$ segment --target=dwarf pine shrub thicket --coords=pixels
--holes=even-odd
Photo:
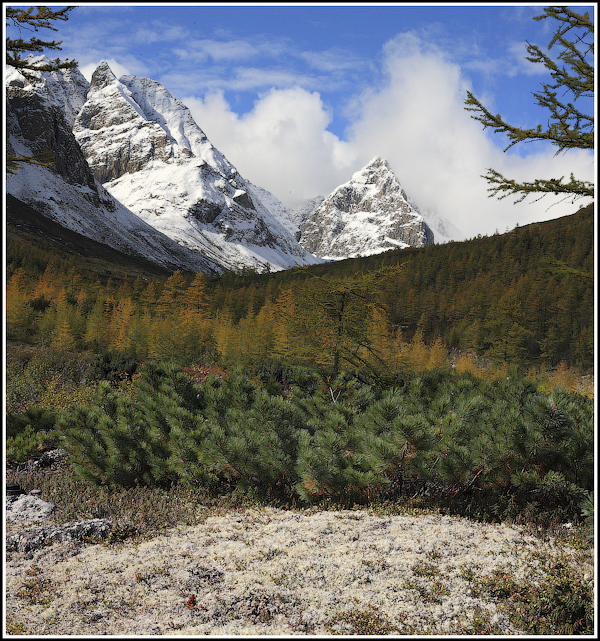
[[[352,492],[394,492],[400,496],[407,488],[456,496],[516,497],[524,502],[574,512],[593,488],[593,402],[582,395],[556,390],[547,395],[517,376],[491,382],[466,374],[433,371],[421,374],[402,374],[376,385],[343,375],[331,380],[304,370],[287,370],[282,383],[254,381],[237,370],[222,379],[212,375],[201,385],[174,365],[147,362],[127,393],[102,383],[92,404],[61,411],[56,430],[77,474],[93,483],[132,487],[143,485],[167,488],[178,482],[216,487],[224,484],[307,501],[338,500]]]
[[[57,412],[37,407],[30,407],[22,414],[7,412],[6,417],[6,457],[10,460],[26,459],[35,456],[42,449],[47,449],[58,444],[58,436],[55,432]]]

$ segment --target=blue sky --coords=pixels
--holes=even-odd
[[[583,201],[556,204],[549,196],[538,203],[514,205],[512,199],[499,201],[487,198],[487,184],[481,176],[489,166],[520,180],[571,174],[590,181],[595,175],[594,155],[581,151],[554,157],[554,149],[540,144],[518,145],[505,154],[506,139],[483,129],[463,108],[467,89],[516,127],[529,127],[545,123],[547,114],[536,107],[531,94],[550,78],[543,67],[524,60],[527,42],[546,48],[557,26],[552,20],[534,21],[545,5],[369,5],[229,5],[225,4],[111,5],[82,5],[73,10],[54,36],[63,41],[61,58],[75,58],[88,81],[97,65],[106,59],[117,76],[128,73],[156,79],[190,108],[197,122],[214,145],[251,181],[269,190],[287,205],[318,194],[326,195],[376,155],[386,157],[408,194],[422,207],[431,208],[458,225],[465,238],[574,212]],[[594,6],[571,8],[595,17]]]

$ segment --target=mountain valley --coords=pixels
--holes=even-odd
[[[101,282],[101,294],[89,283],[79,292],[64,281],[64,293],[75,307],[66,311],[74,316],[63,326],[71,344],[88,347],[89,306],[103,299],[131,305],[133,318],[121,319],[107,301],[104,322],[119,324],[117,345],[127,345],[143,358],[154,352],[176,355],[174,333],[159,349],[147,334],[132,344],[123,336],[147,324],[153,331],[166,333],[165,312],[197,274],[206,277],[202,292],[210,291],[209,314],[202,319],[203,333],[190,344],[197,353],[220,353],[224,359],[265,358],[275,358],[291,349],[323,355],[335,342],[336,306],[354,299],[370,304],[351,321],[360,335],[358,346],[380,341],[385,358],[394,358],[403,343],[419,338],[431,346],[438,339],[448,348],[472,349],[489,358],[519,363],[550,361],[588,366],[594,348],[589,305],[593,246],[586,237],[593,222],[593,206],[575,215],[488,238],[457,242],[451,239],[458,231],[438,214],[423,211],[409,198],[385,158],[376,156],[337,189],[287,210],[273,194],[243,178],[197,126],[188,109],[157,82],[129,75],[118,80],[106,63],[101,63],[88,84],[79,72],[42,72],[33,84],[15,72],[7,74],[7,153],[26,155],[52,151],[53,164],[27,163],[7,177],[7,226],[11,299],[19,301],[15,336],[37,335],[41,327],[53,337],[60,305],[56,285],[44,284],[37,270],[59,258],[66,274],[75,267],[88,280]],[[294,314],[305,324],[289,330],[296,347],[286,347],[283,332]],[[573,308],[575,299],[581,302],[576,323],[560,310]],[[31,310],[49,304],[54,317],[41,318]],[[260,341],[251,333],[242,337],[249,327],[265,332]],[[185,322],[186,306],[173,315]],[[323,336],[316,337],[313,329],[323,323]],[[330,317],[314,320],[331,306]],[[114,335],[101,338],[113,346]],[[152,306],[168,294],[157,310]],[[88,300],[80,309],[77,299]]]

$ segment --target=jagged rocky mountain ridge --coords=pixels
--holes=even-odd
[[[54,155],[54,163],[50,168],[34,164],[23,164],[16,173],[6,175],[6,189],[8,193],[65,228],[125,253],[149,260],[170,270],[182,269],[194,272],[221,273],[225,270],[220,264],[195,251],[183,247],[142,220],[117,200],[94,178],[86,159],[71,130],[76,114],[85,102],[89,84],[77,69],[58,72],[31,72],[39,79],[34,83],[24,77],[15,69],[6,67],[6,142],[7,154],[31,155],[50,150]],[[33,59],[42,62],[46,60],[44,55]]]
[[[230,162],[211,144],[186,107],[156,81],[129,75],[117,79],[106,63],[100,63],[89,84],[78,71],[38,72],[39,82],[32,84],[14,69],[7,72],[8,150],[28,154],[47,148],[55,150],[56,165],[51,169],[25,165],[7,184],[7,191],[70,229],[163,264],[175,264],[192,271],[216,272],[244,267],[278,269],[358,255],[365,255],[397,247],[426,244],[434,239],[414,204],[407,198],[386,162],[375,158],[381,166],[376,170],[369,164],[326,198],[318,197],[289,212],[274,195],[244,179]],[[344,212],[339,195],[344,192],[350,209]],[[60,131],[60,141],[49,139],[48,132]]]
[[[286,210],[273,195],[257,188],[241,176],[233,165],[211,144],[186,107],[157,82],[134,76],[116,78],[106,63],[102,63],[94,72],[86,101],[75,120],[73,131],[96,178],[102,182],[109,192],[141,218],[180,244],[199,251],[231,269],[240,269],[245,267],[279,269],[320,262],[299,245],[262,199],[266,199],[272,209]]]
[[[7,109],[9,116],[8,153],[31,154],[50,148],[55,154],[55,165],[50,168],[24,164],[6,183],[9,193],[67,228],[121,250],[139,254],[169,267],[216,273],[232,269],[255,268],[284,269],[292,266],[317,263],[321,260],[307,253],[278,220],[286,219],[285,208],[274,196],[244,180],[233,166],[212,146],[185,106],[171,97],[164,87],[147,79],[127,78],[136,95],[118,82],[106,64],[100,66],[91,85],[77,72],[37,72],[39,82],[32,83],[10,67],[7,74]],[[92,138],[105,155],[95,159]],[[104,90],[114,99],[98,100]],[[150,219],[146,223],[136,207]],[[268,200],[271,212],[260,200]],[[55,131],[60,132],[60,141],[55,140]],[[72,127],[82,142],[77,142]],[[74,157],[79,171],[74,171]],[[163,246],[168,256],[161,256]]]
[[[354,174],[349,182],[339,186],[314,209],[302,226],[300,242],[308,251],[322,258],[333,260],[379,253],[393,248],[420,247],[434,243],[434,235],[416,206],[410,201],[387,162],[377,155],[362,169]]]

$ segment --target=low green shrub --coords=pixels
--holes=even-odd
[[[584,397],[554,390],[551,394],[540,394],[534,385],[514,376],[493,381],[445,372],[398,376],[385,387],[368,384],[354,377],[340,376],[334,380],[303,370],[287,371],[276,381],[270,376],[264,384],[235,371],[222,378],[212,375],[201,384],[174,365],[146,363],[130,384],[127,393],[104,382],[92,404],[62,412],[58,420],[64,445],[71,453],[71,462],[80,475],[95,483],[113,483],[126,487],[141,485],[167,487],[182,481],[216,485],[224,483],[273,495],[297,496],[304,501],[334,500],[341,503],[348,494],[363,491],[389,498],[412,494],[450,500],[489,517],[520,513],[534,503],[538,511],[578,519],[579,506],[593,486],[593,403]]]
[[[22,462],[40,455],[44,451],[58,446],[59,437],[55,430],[57,417],[57,413],[52,410],[48,410],[37,407],[30,407],[24,414],[17,414],[8,412],[6,416],[6,458],[11,461]]]
[[[401,632],[399,628],[388,621],[385,617],[380,614],[374,606],[370,606],[365,610],[355,610],[338,614],[332,619],[324,623],[328,634],[339,635],[388,635]]]
[[[49,473],[43,470],[19,471],[7,469],[7,483],[17,483],[26,493],[33,489],[39,489],[44,500],[56,503],[57,509],[52,519],[57,522],[72,522],[96,518],[108,518],[114,525],[109,542],[133,536],[148,536],[163,530],[181,525],[194,525],[200,523],[210,510],[217,511],[239,505],[239,497],[228,496],[221,498],[196,485],[178,485],[167,489],[143,486],[124,488],[113,485],[93,485],[79,478],[71,467],[63,464]]]

